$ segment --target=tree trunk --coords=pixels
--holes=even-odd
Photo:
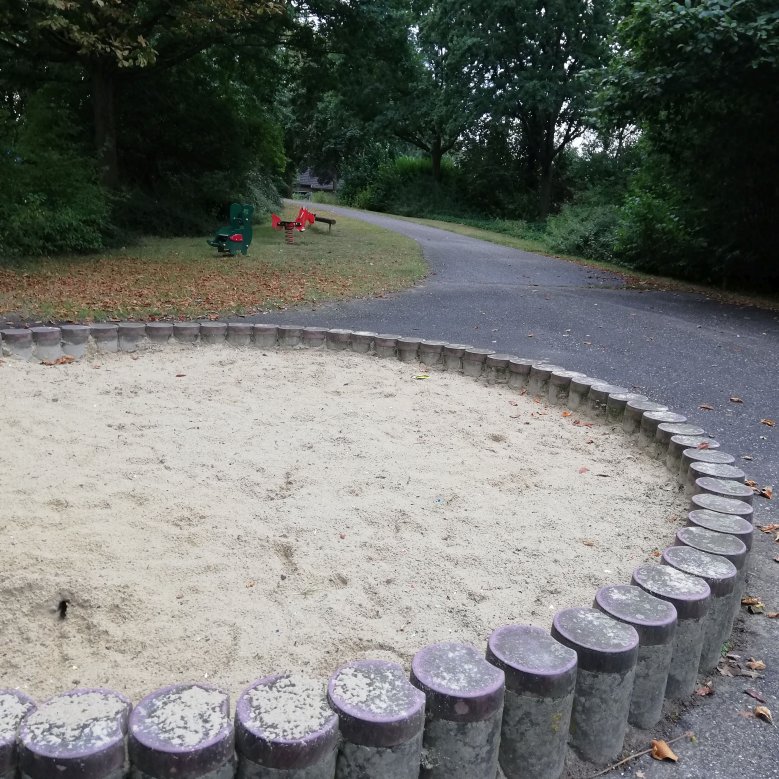
[[[115,75],[113,69],[104,63],[98,61],[93,65],[91,75],[94,130],[94,140],[101,181],[103,185],[111,189],[117,189],[119,181],[115,108]]]
[[[440,137],[435,137],[431,143],[430,152],[432,163],[432,168],[433,178],[435,182],[441,182],[442,145]]]
[[[539,163],[539,215],[542,220],[547,218],[551,209],[552,199],[552,178],[555,153],[555,140],[554,136],[555,128],[554,119],[549,119],[544,130],[543,141]]]

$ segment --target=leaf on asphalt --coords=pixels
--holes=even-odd
[[[700,409],[698,410],[709,411],[714,410],[713,406],[709,404],[700,404],[698,408]]]
[[[753,596],[746,596],[741,599],[741,605],[747,606],[762,605],[760,598]]]
[[[731,669],[729,668],[727,664],[720,663],[717,667],[717,671],[721,676],[733,678],[735,675]]]
[[[751,605],[747,607],[748,613],[753,614],[763,614],[765,608],[763,603],[758,603],[760,604]]]
[[[758,484],[755,480],[747,479],[749,480],[745,480],[745,484],[750,487],[754,490],[756,490],[758,486]]]
[[[702,697],[713,695],[715,691],[713,687],[710,683],[708,683],[700,687],[695,690],[695,695]]]
[[[773,491],[772,486],[767,485],[761,489],[758,494],[760,496],[770,500],[772,499]]]
[[[779,612],[766,612],[765,614],[766,618],[770,619],[774,619],[779,618]]]
[[[730,396],[729,400],[734,403],[741,404],[743,403],[743,401],[740,397],[736,396]]]
[[[670,760],[675,762],[678,761],[678,757],[664,740],[652,740],[651,743],[652,748],[651,757],[657,760]]]
[[[770,524],[758,526],[761,531],[765,533],[771,533],[779,531],[779,523],[770,523]]]
[[[763,424],[770,427],[774,427],[776,423],[773,419],[769,419],[765,418],[760,420],[761,424]]]
[[[753,711],[756,717],[763,719],[769,723],[774,725],[771,712],[769,708],[765,706],[756,706]]]
[[[766,665],[764,661],[751,658],[744,664],[750,669],[756,671],[761,671],[766,669]]]
[[[759,691],[753,688],[747,688],[744,692],[748,695],[761,703],[765,703],[765,699]]]
[[[746,461],[752,461],[753,459],[754,458],[750,455],[742,455],[742,459]]]

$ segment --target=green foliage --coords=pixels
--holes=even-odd
[[[0,256],[8,257],[66,252],[88,252],[103,248],[107,235],[111,232],[109,200],[98,183],[94,163],[80,143],[80,133],[73,110],[53,89],[43,89],[31,97],[26,109],[24,122],[20,125],[5,122],[0,125],[0,210]]]
[[[544,239],[551,250],[562,253],[602,261],[613,261],[615,244],[620,221],[620,213],[617,207],[610,205],[565,205],[559,214],[548,218]]]

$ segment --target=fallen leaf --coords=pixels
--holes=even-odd
[[[636,771],[635,775],[636,779],[645,779],[646,775],[643,771]]]
[[[698,444],[697,448],[701,450],[710,448],[710,443],[705,441]]]
[[[745,664],[749,669],[756,671],[766,670],[766,665],[764,661],[760,660],[755,660],[754,658],[750,658]]]
[[[721,676],[733,678],[735,674],[731,670],[727,665],[720,664],[717,666],[717,670]]]
[[[562,417],[568,417],[572,415],[572,412],[567,410],[562,412]]]
[[[770,524],[758,526],[761,531],[765,533],[770,533],[774,532],[779,531],[779,523],[770,523]]]
[[[757,605],[761,604],[761,600],[755,596],[746,596],[741,599],[741,605],[748,606],[753,605]]]
[[[761,693],[757,690],[752,688],[749,688],[743,691],[751,697],[762,703],[765,703],[765,700]]]
[[[246,588],[252,588],[256,585],[256,581],[252,579],[248,580],[247,579],[246,585],[245,583]]]
[[[185,374],[176,374],[175,377],[178,378],[184,377],[187,375]]]
[[[743,403],[743,401],[740,397],[736,396],[732,396],[729,398],[730,402],[741,404]]]
[[[766,618],[773,619],[779,618],[779,612],[766,612],[765,614]]]
[[[758,486],[757,482],[753,480],[745,480],[745,484],[753,489],[753,490],[757,488]]]
[[[708,411],[714,410],[714,407],[708,404],[702,404],[698,406],[699,410]]]
[[[589,472],[590,469],[588,468],[589,467],[583,466],[579,468],[578,472],[579,474],[583,474]]]
[[[40,363],[47,366],[54,366],[71,364],[75,361],[75,357],[68,355],[63,355],[54,360],[44,360]]]
[[[759,491],[758,495],[767,499],[772,499],[772,493],[773,495],[772,486],[768,485],[770,486],[766,486]]]
[[[592,547],[596,546],[596,542],[590,539],[583,539],[582,542],[585,546]]]
[[[760,614],[764,613],[764,605],[761,601],[761,603],[750,605],[747,608],[748,613],[753,614]]]
[[[765,706],[757,706],[753,709],[755,716],[763,719],[769,723],[774,725],[771,712],[769,708]]]
[[[695,692],[696,695],[702,697],[708,696],[714,694],[714,688],[710,684],[706,684],[696,689]]]
[[[534,337],[534,334],[530,333],[526,336],[530,338]]]
[[[670,760],[676,762],[678,759],[677,755],[675,754],[664,740],[652,740],[651,743],[652,748],[651,757],[657,760]]]
[[[413,378],[417,380],[422,380],[429,379],[431,375],[422,373],[414,376]]]
[[[655,549],[650,552],[650,556],[654,558],[658,558],[661,556],[661,552],[659,549]]]
[[[752,679],[756,679],[763,678],[761,674],[756,671],[745,669],[741,669],[739,675]]]
[[[753,459],[754,458],[750,455],[743,455],[742,458],[743,460],[748,461],[752,461]]]
[[[763,424],[770,427],[774,427],[776,423],[773,419],[769,419],[765,418],[767,419],[762,419],[760,420],[761,424]]]

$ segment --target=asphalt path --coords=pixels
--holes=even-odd
[[[772,501],[755,497],[756,525],[779,521],[779,314],[745,306],[726,305],[695,294],[630,290],[619,275],[466,237],[454,233],[377,214],[328,206],[326,210],[367,221],[410,237],[419,243],[431,270],[425,280],[409,290],[379,298],[360,299],[251,317],[257,321],[347,328],[465,343],[523,357],[543,359],[635,390],[664,403],[706,429],[759,485],[772,485],[778,494]],[[767,669],[756,678],[742,676],[713,678],[714,693],[669,712],[669,718],[651,734],[631,730],[626,746],[636,752],[657,736],[669,739],[693,730],[695,741],[684,739],[672,745],[681,759],[677,764],[657,762],[646,757],[610,774],[658,779],[779,779],[779,729],[749,715],[758,702],[743,691],[757,690],[779,722],[779,620],[743,612],[735,628],[732,653],[765,661]],[[762,597],[769,611],[779,611],[779,545],[768,535],[758,531],[750,561],[749,592]],[[574,764],[568,776],[586,776],[594,770]],[[776,428],[761,423],[761,419],[776,419]]]

